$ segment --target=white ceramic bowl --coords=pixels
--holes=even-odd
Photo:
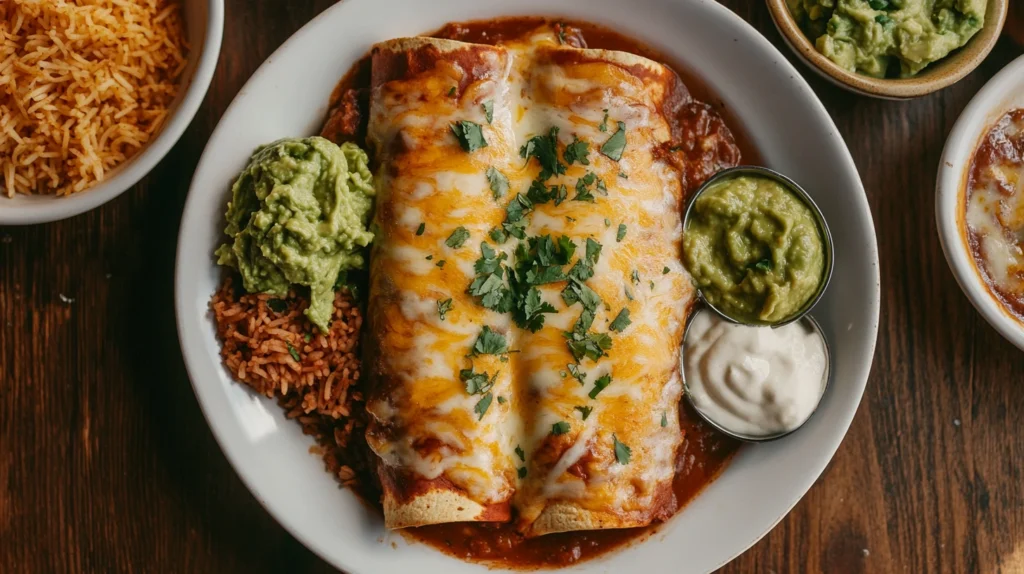
[[[800,75],[765,38],[729,10],[710,0],[521,0],[512,4],[504,0],[348,0],[334,5],[294,35],[257,70],[224,115],[210,139],[193,178],[180,229],[175,284],[176,313],[183,354],[199,403],[223,451],[254,495],[285,528],[328,562],[351,574],[452,574],[488,572],[482,565],[463,562],[384,530],[380,515],[343,489],[308,450],[312,443],[273,401],[261,399],[233,380],[221,364],[209,302],[221,275],[211,255],[221,238],[230,185],[256,146],[283,137],[318,133],[334,83],[377,41],[434,30],[447,22],[511,15],[550,15],[598,22],[646,42],[697,73],[746,131],[768,165],[792,177],[807,189],[830,222],[835,244],[835,271],[831,286],[814,311],[834,349],[834,379],[816,414],[801,431],[775,443],[745,447],[717,480],[650,539],[567,570],[593,572],[701,573],[712,571],[748,548],[782,519],[820,475],[843,439],[861,398],[873,356],[879,309],[879,273],[876,237],[864,191],[852,159],[828,113]]]
[[[1024,326],[1010,315],[994,297],[982,279],[967,245],[962,226],[965,184],[975,150],[996,120],[1012,109],[1024,107],[1024,55],[1010,63],[987,83],[975,96],[961,114],[948,137],[943,151],[936,184],[936,219],[940,241],[948,264],[961,288],[978,311],[1001,335],[1024,351]]]
[[[217,63],[222,39],[224,14],[223,0],[184,0],[186,26],[190,50],[187,64],[180,79],[181,85],[167,120],[155,137],[148,142],[143,149],[128,161],[109,172],[101,183],[77,193],[61,197],[50,195],[16,195],[13,199],[0,192],[0,225],[21,225],[56,221],[77,215],[104,204],[133,186],[156,166],[178,140],[196,113],[207,91]]]

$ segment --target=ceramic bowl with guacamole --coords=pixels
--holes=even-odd
[[[684,216],[683,260],[704,302],[720,315],[732,322],[760,326],[782,326],[798,320],[808,313],[822,296],[832,275],[834,255],[831,234],[822,213],[807,193],[792,180],[770,169],[753,166],[741,166],[719,172],[698,189],[689,203]]]
[[[1005,21],[1009,0],[767,0],[772,17],[787,43],[812,69],[834,84],[859,94],[890,99],[905,99],[921,96],[952,85],[977,67],[992,49],[998,39]]]

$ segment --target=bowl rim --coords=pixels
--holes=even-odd
[[[943,150],[936,180],[935,218],[938,237],[947,263],[961,289],[978,312],[1002,336],[1020,349],[1024,351],[1024,323],[1012,317],[1007,309],[999,302],[983,279],[963,235],[961,211],[967,177],[977,146],[998,119],[1009,110],[1024,106],[1024,95],[1013,99],[1014,93],[1024,92],[1024,56],[1019,56],[1008,64],[981,88],[961,113],[948,136]]]
[[[65,196],[46,195],[9,197],[0,193],[0,225],[26,225],[59,221],[91,210],[113,199],[134,186],[157,165],[177,142],[193,119],[206,95],[219,59],[224,25],[224,0],[204,0],[206,4],[205,30],[193,74],[178,81],[186,86],[173,112],[158,132],[135,156],[116,168],[113,176],[87,189]]]
[[[937,91],[954,84],[978,67],[998,42],[1007,16],[1009,0],[989,0],[988,9],[996,8],[995,21],[988,15],[982,28],[965,46],[926,69],[923,74],[910,78],[891,79],[871,77],[846,70],[820,53],[799,27],[788,7],[787,0],[766,0],[773,21],[786,43],[800,59],[820,75],[834,84],[855,93],[872,97],[901,100],[918,97]]]

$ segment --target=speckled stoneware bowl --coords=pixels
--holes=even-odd
[[[830,82],[857,94],[886,99],[908,99],[925,95],[952,85],[972,71],[984,60],[998,40],[1005,23],[1010,0],[988,0],[985,25],[965,46],[926,68],[915,77],[903,79],[880,79],[851,72],[839,66],[818,52],[813,43],[798,26],[787,5],[787,0],[766,0],[771,16],[787,44],[813,70]]]

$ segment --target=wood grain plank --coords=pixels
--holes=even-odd
[[[198,408],[182,364],[174,322],[172,285],[177,230],[192,171],[217,120],[258,65],[304,23],[331,5],[330,0],[263,1],[229,0],[222,56],[208,96],[180,143],[136,188],[95,211],[55,224],[0,230],[0,572],[331,572],[330,568],[278,526],[238,479],[216,444]],[[984,323],[959,290],[943,259],[933,223],[934,187],[939,154],[956,117],[982,84],[1022,50],[1005,39],[980,68],[951,89],[909,102],[883,102],[853,96],[816,78],[785,49],[761,2],[723,1],[783,50],[819,94],[847,142],[864,182],[878,231],[883,289],[880,335],[868,389],[845,442],[811,491],[771,533],[724,569],[724,573],[1024,572],[1024,497],[1020,462],[1024,457],[1024,356]]]

